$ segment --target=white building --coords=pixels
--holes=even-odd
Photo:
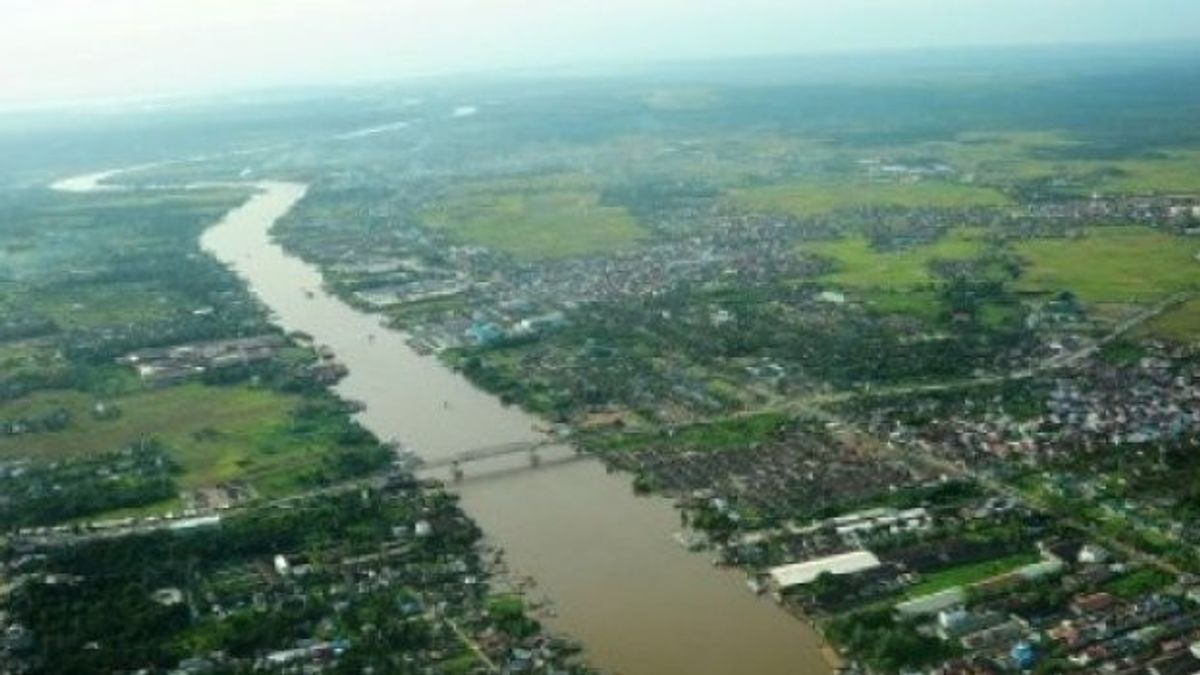
[[[823,573],[829,573],[837,575],[852,574],[878,568],[881,563],[874,554],[866,550],[860,550],[847,553],[772,568],[768,573],[772,590],[777,594],[788,589],[811,583]]]

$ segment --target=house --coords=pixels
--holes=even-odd
[[[1037,655],[1035,648],[1029,641],[1019,641],[1013,647],[1010,652],[1010,658],[1013,664],[1020,670],[1027,670],[1031,669],[1036,665]]]
[[[1110,556],[1106,550],[1101,547],[1089,543],[1084,545],[1080,550],[1077,557],[1078,562],[1082,564],[1102,564],[1107,562]]]
[[[302,555],[291,555],[277,554],[274,558],[274,570],[281,576],[285,576],[298,577],[306,575],[312,568],[311,564],[307,557]]]
[[[167,607],[175,606],[181,604],[184,600],[184,594],[180,589],[173,587],[158,589],[151,596],[153,601],[160,605]]]
[[[518,327],[522,332],[531,333],[535,333],[550,329],[559,328],[566,325],[567,320],[563,312],[559,311],[554,311],[541,315],[523,319],[519,322]]]
[[[1079,615],[1095,614],[1106,611],[1114,605],[1116,601],[1114,597],[1105,591],[1092,594],[1077,596],[1071,604],[1072,611]]]
[[[954,587],[942,591],[922,596],[898,604],[894,607],[898,615],[903,618],[911,618],[934,615],[946,610],[959,606],[966,602],[966,592],[960,587]]]
[[[502,329],[494,323],[486,322],[477,322],[467,329],[466,335],[473,344],[480,346],[485,346],[497,343],[504,339],[505,335]]]
[[[971,651],[978,651],[1006,647],[1013,644],[1025,634],[1025,626],[1015,619],[1004,620],[1000,615],[992,615],[1001,622],[994,625],[988,626],[967,635],[962,636],[960,641],[964,648]]]
[[[936,630],[938,637],[946,641],[955,640],[976,634],[1003,623],[1005,618],[996,612],[976,612],[968,610],[962,607],[941,611],[938,615]]]
[[[837,291],[827,290],[820,293],[817,297],[818,301],[830,304],[841,305],[846,303],[846,297],[844,293]]]

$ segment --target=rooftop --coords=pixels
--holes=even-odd
[[[881,564],[878,558],[870,551],[860,550],[817,559],[775,567],[769,571],[772,583],[777,588],[787,588],[810,583],[823,573],[828,572],[834,574],[849,574],[877,568]]]

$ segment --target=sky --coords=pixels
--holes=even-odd
[[[0,0],[0,105],[111,98],[168,96],[284,86],[329,84],[495,70],[628,64],[732,56],[920,48],[1035,44],[1183,41],[1200,39],[1200,0]]]

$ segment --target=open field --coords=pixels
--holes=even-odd
[[[911,289],[895,288],[873,288],[862,294],[864,298],[870,306],[877,310],[887,313],[907,315],[928,322],[932,323],[938,320],[941,309],[941,299],[935,289],[928,289],[916,288]]]
[[[66,366],[61,354],[57,353],[50,345],[38,340],[21,340],[16,341],[0,343],[0,381],[9,378],[27,374],[34,374],[60,371]]]
[[[994,189],[937,181],[925,181],[913,183],[874,183],[849,181],[837,182],[806,180],[777,185],[751,188],[734,191],[733,198],[736,205],[755,210],[784,213],[800,217],[810,217],[852,207],[954,208],[997,206],[1010,203],[1007,197]]]
[[[119,407],[121,415],[115,419],[101,420],[92,415],[93,397],[74,391],[44,391],[7,404],[3,412],[5,419],[44,414],[58,407],[69,411],[72,419],[64,430],[0,439],[0,458],[33,457],[48,459],[59,459],[119,448],[145,437],[159,438],[183,469],[180,484],[185,489],[214,485],[232,479],[245,479],[266,492],[286,490],[295,472],[309,465],[331,445],[320,440],[298,437],[290,432],[292,411],[301,403],[298,398],[261,389],[238,386],[216,387],[193,384],[140,392],[106,401]]]
[[[1162,159],[1130,160],[1116,162],[1111,165],[1116,169],[1116,173],[1101,183],[1101,190],[1107,192],[1168,194],[1173,193],[1187,193],[1194,194],[1200,191],[1200,151],[1194,150],[1169,151]]]
[[[539,181],[524,188],[505,184],[472,188],[455,195],[447,202],[423,214],[423,221],[427,226],[447,232],[454,239],[464,243],[480,245],[508,253],[525,260],[560,258],[617,251],[634,247],[647,234],[624,208],[599,205],[599,192],[574,181],[556,184]]]
[[[1034,553],[1020,553],[1002,558],[948,568],[925,576],[923,580],[907,589],[906,597],[914,598],[935,593],[957,586],[968,586],[998,576],[1039,561],[1039,556]]]
[[[955,141],[930,143],[918,147],[923,152],[941,157],[960,171],[972,173],[988,183],[1007,183],[1016,180],[1067,178],[1081,191],[1122,194],[1147,194],[1194,193],[1200,191],[1200,150],[1189,148],[1172,149],[1150,157],[1102,159],[1088,158],[1086,145],[1062,133],[1046,131],[976,134],[964,134]]]
[[[1154,318],[1141,327],[1137,334],[1163,338],[1179,342],[1192,342],[1200,340],[1200,299],[1193,299]]]
[[[64,329],[86,329],[115,324],[146,323],[167,320],[187,306],[186,299],[151,282],[123,282],[88,286],[78,285],[40,290],[37,296],[39,310]]]
[[[1200,263],[1194,257],[1200,249],[1200,240],[1177,236],[1140,227],[1091,228],[1083,238],[1061,239],[1036,239],[1019,242],[1014,248],[1029,264],[1018,285],[1029,291],[1070,291],[1086,302],[1144,302],[1159,299],[1168,294],[1200,285]]]
[[[936,260],[965,260],[977,256],[983,248],[983,243],[976,234],[966,230],[956,230],[929,244],[901,250],[877,251],[865,237],[851,237],[833,241],[804,244],[804,250],[831,258],[836,262],[836,270],[827,278],[839,284],[862,288],[905,289],[929,283],[934,280],[929,265]]]

